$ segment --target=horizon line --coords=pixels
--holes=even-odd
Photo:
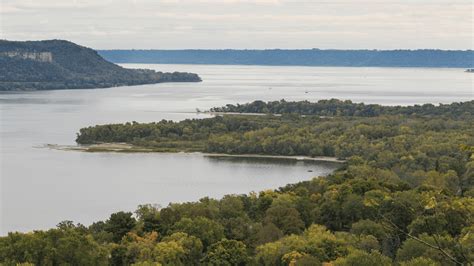
[[[93,48],[94,50],[101,51],[461,51],[470,52],[474,51],[474,48],[470,49],[452,49],[430,48],[413,48],[381,49],[360,48],[360,49],[355,48],[353,49],[331,48],[181,48],[177,49],[167,48],[109,48],[101,49]]]

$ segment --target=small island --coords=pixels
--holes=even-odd
[[[145,69],[127,69],[105,60],[94,50],[64,40],[28,41],[24,42],[0,40],[0,91],[37,90],[76,89],[105,88],[111,87],[150,84],[166,82],[200,82],[201,78],[197,74],[180,72],[166,73]]]

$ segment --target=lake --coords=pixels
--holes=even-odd
[[[150,203],[165,206],[170,202],[195,201],[204,196],[217,197],[232,193],[245,193],[275,188],[332,172],[338,166],[332,163],[261,159],[223,158],[211,158],[196,154],[143,154],[87,153],[46,149],[43,144],[74,145],[75,134],[82,127],[98,124],[132,121],[147,122],[165,119],[180,120],[188,118],[206,118],[205,114],[196,114],[196,108],[202,110],[231,103],[243,103],[255,100],[316,100],[329,98],[350,99],[356,102],[377,103],[389,105],[403,105],[429,103],[446,103],[473,100],[473,74],[464,73],[462,69],[290,67],[191,65],[147,65],[127,64],[126,67],[149,68],[165,71],[188,71],[200,74],[204,81],[200,83],[173,83],[90,90],[68,90],[33,92],[0,93],[0,115],[1,235],[13,230],[26,231],[53,227],[62,220],[73,220],[87,225],[94,221],[105,219],[113,212],[121,210],[132,211],[140,204]]]

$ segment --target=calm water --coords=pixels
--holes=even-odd
[[[199,73],[205,82],[184,84],[163,84],[91,90],[75,90],[11,93],[0,93],[0,117],[1,233],[14,230],[23,231],[53,227],[60,221],[66,219],[88,224],[99,219],[105,219],[112,212],[120,210],[134,210],[138,204],[152,203],[164,206],[171,202],[193,201],[205,196],[218,197],[231,193],[244,193],[277,187],[331,172],[336,165],[325,163],[309,163],[273,160],[213,159],[194,154],[125,154],[68,152],[38,148],[45,144],[74,144],[75,133],[82,127],[97,124],[132,121],[146,122],[167,119],[179,120],[189,118],[207,116],[194,114],[197,107],[202,110],[231,103],[242,103],[257,100],[316,100],[326,98],[350,99],[354,101],[393,105],[397,104],[446,103],[473,99],[472,74],[468,74],[459,69],[333,68],[289,67],[169,65],[125,65],[129,67],[152,68],[165,71],[187,71]]]

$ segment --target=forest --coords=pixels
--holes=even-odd
[[[284,101],[252,104],[212,109],[227,112],[261,112],[269,114],[262,116],[240,115],[220,115],[212,118],[180,121],[164,121],[143,124],[135,122],[81,128],[76,138],[79,144],[109,143],[129,143],[139,147],[150,147],[157,151],[196,151],[212,153],[329,156],[346,160],[338,170],[329,175],[275,189],[240,195],[227,195],[220,199],[204,198],[194,202],[172,203],[165,207],[146,204],[137,207],[135,212],[115,212],[107,219],[87,226],[69,221],[60,222],[55,229],[26,233],[12,232],[0,239],[0,264],[7,265],[255,265],[430,265],[472,265],[474,261],[474,114],[473,101],[434,106],[390,107],[358,104],[347,101],[329,100],[315,103],[303,102],[288,103]],[[274,117],[271,112],[283,114]]]
[[[255,113],[278,114],[294,114],[307,115],[330,116],[351,116],[370,117],[384,115],[401,115],[436,116],[440,115],[455,116],[460,116],[466,114],[472,114],[474,107],[474,101],[459,103],[432,105],[434,104],[428,104],[409,106],[384,106],[377,104],[354,103],[348,99],[344,101],[336,99],[331,99],[327,100],[320,100],[316,102],[303,101],[291,102],[283,100],[267,102],[259,101],[243,104],[231,104],[221,107],[211,108],[210,112],[233,113]]]

